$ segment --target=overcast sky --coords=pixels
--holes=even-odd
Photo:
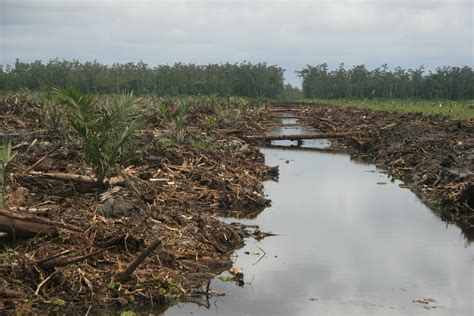
[[[473,65],[473,0],[315,0],[311,1],[245,0],[144,1],[80,0],[0,0],[1,19],[0,65],[13,64],[16,58],[29,63],[37,59],[45,61],[57,57],[61,59],[96,60],[105,63],[137,61],[141,60],[151,65],[180,62],[204,64],[211,63],[249,61],[276,64],[286,69],[286,78],[290,83],[300,84],[294,72],[307,64],[314,65],[326,62],[333,69],[342,61],[349,66],[362,63],[371,68],[386,63],[390,66],[415,67],[422,64],[429,69],[444,65]]]

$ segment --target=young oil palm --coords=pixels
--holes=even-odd
[[[128,95],[123,95],[114,99],[111,105],[107,105],[100,108],[97,105],[95,100],[92,96],[83,94],[73,87],[68,87],[65,89],[53,88],[53,92],[60,102],[65,105],[67,111],[69,123],[73,128],[83,139],[84,152],[86,161],[94,171],[98,184],[102,186],[107,175],[115,166],[123,153],[123,145],[129,140],[131,136],[141,125],[141,120],[136,117],[137,108],[136,101],[132,94]]]
[[[13,160],[16,155],[16,153],[12,153],[12,147],[10,143],[7,143],[1,146],[0,147],[0,207],[4,207],[5,182],[6,170],[7,167],[9,163]]]
[[[184,142],[186,135],[186,124],[188,116],[188,112],[191,104],[183,99],[176,104],[174,109],[171,109],[161,102],[156,105],[157,110],[160,117],[163,121],[165,125],[169,128],[171,137],[174,142],[178,144]]]

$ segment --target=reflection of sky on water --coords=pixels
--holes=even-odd
[[[298,144],[298,142],[297,141],[285,140],[277,140],[271,141],[271,145],[276,146],[298,146],[304,148],[310,148],[325,149],[329,148],[331,144],[329,140],[325,139],[308,139],[306,140],[302,140],[302,144]]]
[[[378,315],[471,315],[473,311],[473,246],[466,245],[459,228],[445,224],[416,198],[409,190],[398,188],[399,182],[391,183],[387,176],[376,171],[374,167],[350,162],[349,156],[279,149],[262,149],[266,156],[267,165],[280,165],[280,182],[266,182],[265,191],[272,200],[272,206],[259,215],[257,219],[244,221],[249,224],[258,224],[263,230],[281,234],[258,242],[249,239],[246,247],[238,251],[235,266],[244,268],[246,285],[242,288],[215,279],[210,288],[227,293],[225,297],[212,299],[210,311],[191,304],[177,306],[169,310],[166,315],[245,315],[337,315],[341,314]],[[411,301],[418,298],[433,298],[437,302],[426,305],[440,307],[428,310]],[[257,263],[262,250],[266,252],[264,258]]]
[[[299,124],[299,120],[297,118],[288,116],[286,117],[275,117],[275,121],[279,124],[283,126],[286,125],[297,125]]]
[[[277,127],[268,134],[271,135],[294,135],[311,134],[315,132],[313,129],[299,125],[299,121],[295,118],[289,117],[276,117],[275,121],[282,126]],[[298,146],[305,148],[313,148],[324,149],[329,147],[331,143],[325,139],[308,139],[303,141],[300,145],[297,141],[283,140],[278,140],[270,142],[272,145],[281,146]]]
[[[213,281],[211,288],[228,293],[208,310],[192,305],[183,305],[171,309],[166,315],[190,314],[199,315],[266,315],[375,314],[402,315],[406,314],[453,315],[469,315],[472,310],[473,288],[472,281],[473,257],[472,246],[466,247],[459,229],[453,226],[447,227],[408,190],[400,188],[370,166],[352,163],[347,156],[305,152],[263,149],[268,165],[280,165],[280,183],[267,182],[265,188],[272,201],[272,207],[264,211],[257,219],[245,222],[260,225],[264,231],[279,232],[280,236],[268,238],[260,242],[249,241],[247,246],[239,252],[235,265],[244,269],[245,281],[253,283],[240,289],[233,284]],[[411,301],[416,298],[434,298],[437,302],[430,305],[443,307],[429,311]],[[262,252],[258,247],[266,251],[266,256],[254,266],[259,257],[255,254],[245,255],[243,251]]]

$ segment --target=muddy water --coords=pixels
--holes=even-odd
[[[254,220],[240,220],[247,224],[258,225],[264,230],[280,234],[260,241],[249,240],[246,246],[237,252],[234,266],[242,268],[245,274],[243,287],[216,279],[210,284],[213,290],[227,293],[224,297],[211,297],[208,308],[190,304],[184,304],[171,308],[164,315],[415,315],[473,315],[474,259],[473,246],[468,244],[457,227],[447,226],[408,190],[399,187],[399,182],[393,182],[373,166],[354,163],[346,156],[314,152],[266,148],[262,149],[268,165],[280,165],[280,181],[266,183],[265,190],[273,204]],[[302,133],[301,129],[288,126],[291,120],[274,133]]]

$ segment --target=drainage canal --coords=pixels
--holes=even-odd
[[[211,289],[227,295],[209,298],[207,306],[180,304],[168,310],[165,315],[343,315],[473,315],[473,247],[464,238],[457,226],[447,226],[410,191],[401,187],[398,181],[391,182],[385,174],[373,166],[355,163],[346,155],[283,148],[293,143],[286,141],[273,142],[278,148],[262,148],[268,165],[280,165],[279,182],[266,182],[265,191],[273,204],[256,218],[237,220],[249,225],[258,225],[264,230],[279,234],[260,241],[248,240],[247,245],[236,253],[234,267],[241,268],[244,275],[244,284],[229,282],[228,274],[224,274],[211,282]],[[292,133],[300,134],[309,132],[293,118],[279,118],[280,126],[272,132],[278,135]],[[330,142],[318,140],[304,143],[302,147],[326,148]],[[224,219],[231,222],[237,219]]]

